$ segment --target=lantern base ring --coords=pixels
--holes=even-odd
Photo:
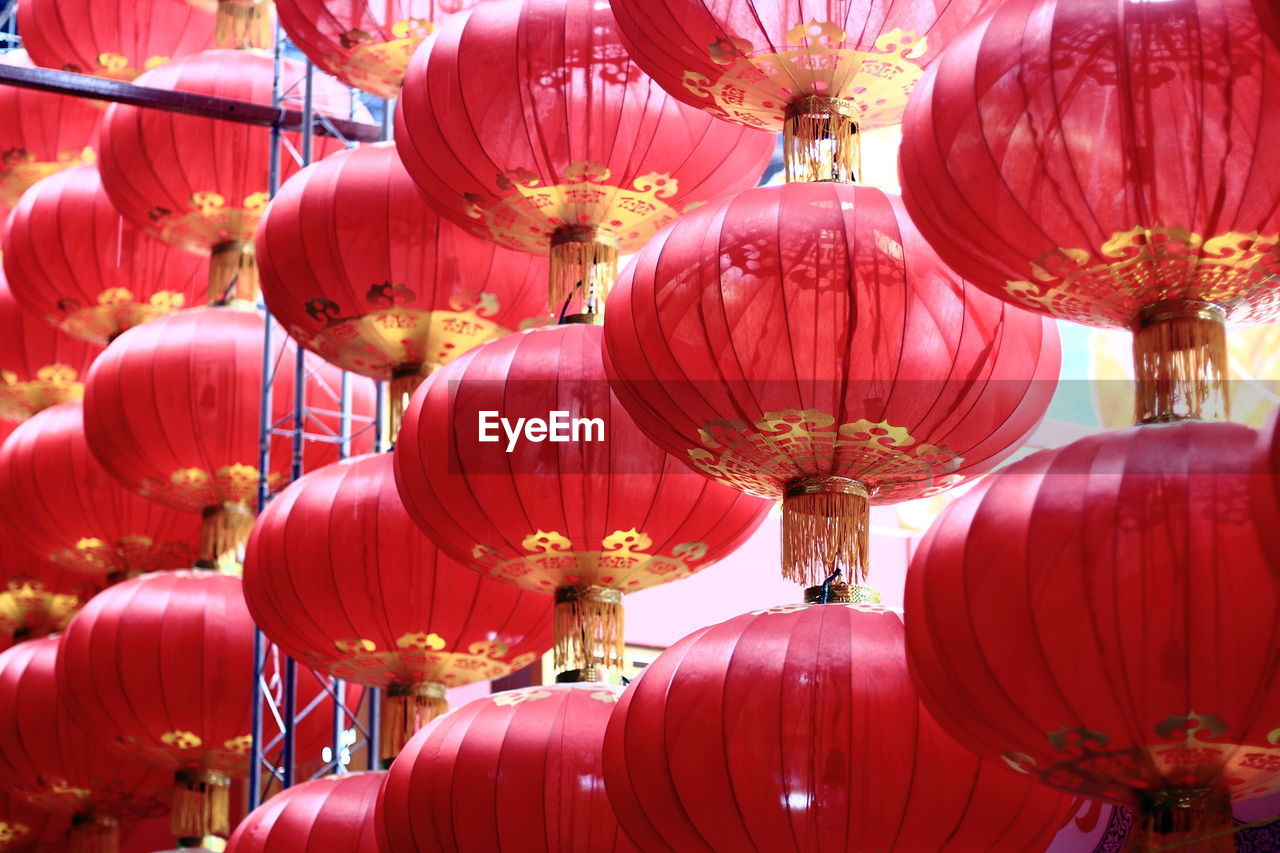
[[[857,603],[880,604],[882,600],[880,591],[875,587],[859,584],[849,584],[841,582],[834,582],[828,585],[819,585],[806,588],[803,601],[807,604],[840,604]]]
[[[117,853],[119,849],[120,827],[118,818],[110,815],[82,813],[73,816],[68,839],[68,853]]]
[[[1196,853],[1232,853],[1236,850],[1230,797],[1227,792],[1211,789],[1169,789],[1142,796],[1139,801],[1137,820],[1127,849],[1135,853],[1174,849],[1192,851]]]

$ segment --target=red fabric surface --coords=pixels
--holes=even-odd
[[[3,235],[4,268],[14,295],[24,309],[51,322],[72,335],[102,344],[127,328],[173,310],[204,303],[207,281],[207,262],[155,240],[119,216],[105,194],[96,168],[86,166],[65,170],[43,180],[23,196]]]
[[[1131,804],[1140,794],[1171,788],[1216,788],[1239,800],[1280,790],[1280,752],[1272,737],[1280,710],[1280,593],[1259,544],[1250,505],[1250,468],[1258,432],[1230,423],[1186,422],[1106,432],[1035,454],[984,480],[940,515],[912,561],[906,588],[907,632],[914,674],[929,707],[951,734],[987,758],[1003,761],[1058,788]]]
[[[298,174],[281,188],[258,232],[256,244],[266,301],[274,316],[305,346],[338,366],[382,380],[398,372],[425,372],[477,344],[521,327],[523,322],[546,314],[547,262],[527,254],[510,251],[468,234],[435,214],[401,165],[391,142],[338,152]]]
[[[1136,3],[1107,0],[1011,0],[960,37],[920,82],[906,115],[900,169],[905,200],[914,220],[945,261],[979,285],[1015,303],[1090,325],[1129,327],[1141,306],[1167,299],[1205,300],[1225,306],[1234,322],[1270,322],[1280,308],[1274,277],[1280,270],[1280,166],[1258,148],[1280,132],[1280,50],[1264,36],[1251,0],[1176,0]]]
[[[435,373],[414,395],[395,448],[396,481],[411,517],[452,558],[507,583],[545,592],[564,585],[601,585],[629,592],[683,577],[731,553],[760,525],[771,504],[695,476],[643,436],[607,387],[601,355],[602,331],[596,326],[573,324],[511,335],[471,351]],[[520,442],[507,454],[506,443],[479,442],[478,412],[496,410],[505,418],[542,417],[557,410],[604,421],[603,441]]]
[[[242,821],[229,841],[226,853],[379,853],[374,822],[374,807],[385,776],[381,771],[333,776],[307,781],[277,793]]]
[[[64,842],[69,825],[69,817],[64,814],[56,815],[24,804],[15,795],[5,792],[0,792],[0,842],[0,853],[61,853],[66,850]]]
[[[618,698],[619,688],[586,683],[537,686],[499,693],[476,700],[432,722],[409,742],[390,768],[377,804],[376,822],[384,853],[527,851],[531,853],[619,853],[636,850],[618,826],[605,793],[600,750],[606,724]]]
[[[623,694],[607,728],[604,750],[605,781],[617,818],[641,849],[694,851],[779,851],[848,850],[906,853],[937,851],[1043,850],[1077,807],[1079,802],[977,758],[945,734],[921,705],[908,674],[901,616],[874,604],[784,605],[743,615],[698,631],[663,652]]]
[[[42,636],[62,630],[71,617],[99,588],[99,582],[78,572],[70,571],[37,556],[13,534],[0,535],[0,643],[6,648],[17,631],[19,640]]]
[[[613,388],[643,431],[678,458],[715,479],[758,494],[779,498],[787,481],[805,476],[845,476],[867,484],[875,502],[886,503],[934,493],[992,467],[1017,449],[1040,421],[1055,389],[1060,359],[1057,331],[1051,323],[1001,303],[950,273],[913,229],[897,198],[870,187],[829,183],[760,187],[703,207],[664,231],[632,260],[608,302],[605,359]]]
[[[564,225],[601,226],[615,233],[620,252],[634,251],[660,227],[694,204],[754,185],[773,153],[772,137],[724,124],[669,97],[627,58],[607,5],[590,0],[507,0],[484,3],[447,19],[428,47],[414,56],[398,106],[396,140],[401,159],[436,209],[472,232],[511,247],[546,253],[551,233]]]

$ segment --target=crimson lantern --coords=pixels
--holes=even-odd
[[[1139,386],[1139,421],[1225,413],[1226,342],[1222,322],[1270,322],[1280,316],[1280,223],[1280,166],[1256,153],[1257,141],[1280,134],[1280,49],[1264,36],[1251,0],[1185,0],[1139,3],[1084,3],[1065,0],[1010,0],[964,34],[925,75],[906,114],[901,170],[905,202],[922,233],[953,268],[1001,298],[1042,313],[1092,325],[1132,329]]]
[[[861,173],[858,139],[859,133],[900,123],[907,98],[929,64],[948,43],[987,4],[989,0],[934,0],[910,3],[877,0],[856,3],[805,0],[611,0],[619,31],[634,61],[676,98],[728,121],[784,133],[785,164],[788,180],[855,180]]]
[[[255,526],[246,554],[244,588],[251,614],[267,636],[296,659],[358,684],[388,688],[382,703],[381,754],[386,761],[394,758],[411,735],[445,709],[445,688],[500,677],[537,661],[551,646],[551,596],[522,590],[479,576],[441,553],[410,519],[397,492],[390,454],[379,454],[328,465],[297,480],[270,503]]]
[[[576,293],[591,307],[602,299],[615,278],[618,253],[633,252],[665,224],[698,203],[755,184],[774,149],[770,136],[720,122],[669,97],[631,61],[618,38],[608,4],[585,0],[506,0],[484,3],[448,18],[427,48],[416,53],[397,112],[397,146],[407,168],[439,212],[479,235],[512,248],[551,256],[550,298],[554,309]]]
[[[178,312],[127,331],[106,350],[89,376],[84,407],[85,431],[91,452],[102,466],[128,488],[176,509],[203,514],[205,523],[199,558],[206,563],[234,561],[252,525],[261,474],[259,468],[264,320],[256,311],[214,306]],[[340,436],[341,380],[338,369],[317,363],[306,379],[302,397],[309,412],[306,430]],[[276,333],[271,363],[276,374],[271,389],[273,413],[294,411],[294,353]],[[293,441],[278,431],[271,438],[267,482],[275,487],[289,479]],[[307,470],[338,459],[338,443],[307,439],[303,449],[303,462]],[[374,394],[370,382],[352,382],[352,412],[371,420]],[[372,440],[366,429],[351,441],[356,453],[368,449]]]
[[[391,142],[338,152],[302,171],[281,188],[257,232],[256,247],[267,305],[292,336],[331,363],[372,378],[392,381],[393,436],[405,401],[424,375],[475,345],[514,330],[544,314],[547,263],[542,258],[504,248],[471,235],[434,213],[401,165]]]
[[[636,256],[609,302],[606,364],[615,391],[647,436],[715,481],[771,498],[783,498],[784,575],[811,585],[837,568],[856,578],[866,571],[868,502],[889,503],[933,494],[989,469],[1017,449],[1041,419],[1054,390],[1059,369],[1059,341],[1053,323],[1009,307],[948,271],[913,228],[897,198],[870,187],[836,183],[796,183],[755,189],[703,207],[675,223]]]
[[[14,295],[23,308],[44,318],[70,335],[104,344],[126,329],[175,310],[204,302],[208,263],[197,257],[159,242],[119,216],[104,192],[97,169],[89,166],[65,170],[42,180],[24,194],[3,235],[4,268]]]
[[[240,823],[227,846],[227,853],[378,853],[373,810],[386,774],[379,772],[345,774],[310,780],[277,793],[251,813]]]
[[[395,450],[397,484],[411,516],[450,557],[503,582],[556,596],[556,665],[573,668],[616,667],[622,662],[622,594],[684,577],[730,554],[759,526],[771,504],[693,475],[642,435],[607,386],[601,354],[602,332],[597,326],[575,323],[512,335],[481,346],[438,370],[415,395]],[[498,417],[517,433],[505,436]]]
[[[0,791],[0,853],[61,853],[65,848],[64,844],[69,826],[69,817],[64,814],[55,814],[26,804],[16,794]]]
[[[938,517],[912,562],[907,579],[908,644],[914,673],[929,709],[952,735],[980,754],[1064,791],[1134,805],[1140,813],[1134,849],[1234,850],[1229,834],[1183,848],[1190,840],[1231,828],[1231,802],[1280,791],[1280,663],[1280,593],[1260,548],[1251,508],[1251,465],[1258,432],[1238,424],[1192,422],[1143,426],[1098,434],[1026,458],[981,482]]]
[[[149,574],[117,584],[92,599],[69,624],[58,659],[58,687],[70,717],[95,737],[173,774],[173,833],[182,839],[228,833],[229,777],[247,774],[251,755],[251,721],[254,627],[237,578],[211,571],[178,571]],[[296,729],[297,755],[317,753],[332,740],[333,701],[325,697]],[[317,681],[301,670],[297,682],[297,707],[307,707],[322,691]],[[358,702],[359,690],[348,689],[345,701],[353,708]]]
[[[200,538],[200,521],[196,516],[160,505],[125,488],[95,460],[86,441],[82,402],[76,401],[53,406],[23,423],[0,448],[0,519],[39,556],[76,572],[118,579],[136,573],[162,569],[188,568],[195,562]]]
[[[124,217],[165,242],[210,257],[209,301],[220,302],[232,296],[248,300],[256,299],[257,273],[252,251],[252,234],[267,204],[271,136],[260,127],[117,103],[109,109],[103,121],[100,167],[103,184],[114,205]],[[270,56],[248,50],[216,50],[178,59],[138,77],[138,85],[269,105],[272,101],[274,65]],[[345,117],[351,106],[348,90],[322,75],[314,80],[315,110]],[[299,84],[305,69],[296,62],[284,60],[280,85],[284,92]],[[317,158],[343,146],[338,139],[318,135],[313,142]],[[299,168],[291,156],[280,157],[280,179],[285,179]],[[295,147],[301,143],[296,131],[283,134]],[[243,4],[256,10],[259,4]]]
[[[435,721],[414,737],[391,766],[377,804],[376,824],[385,853],[421,853],[444,850],[469,853],[509,850],[570,853],[630,853],[636,849],[619,827],[605,793],[601,764],[601,742],[620,690],[602,683],[544,685],[503,692],[477,699]]]
[[[0,649],[15,643],[61,631],[86,600],[98,591],[99,583],[76,572],[72,572],[37,556],[12,535],[0,536]]]
[[[47,324],[34,315],[23,310],[0,272],[0,328],[5,332],[0,337],[0,418],[12,421],[23,421],[39,411],[62,402],[80,399],[84,393],[83,376],[102,347],[72,338]],[[0,85],[0,93],[8,88]]]

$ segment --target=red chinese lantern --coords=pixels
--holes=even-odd
[[[299,479],[270,503],[254,528],[246,554],[244,588],[247,603],[256,623],[283,651],[317,669],[363,685],[388,688],[382,703],[381,755],[392,760],[418,728],[446,709],[445,688],[501,677],[535,662],[551,647],[551,597],[488,580],[448,559],[412,522],[396,490],[391,456],[383,453],[328,465]]]
[[[84,393],[83,378],[95,356],[101,351],[101,347],[67,336],[21,308],[0,271],[0,327],[6,331],[0,338],[0,418],[12,421],[23,421],[39,411],[62,402],[81,399]],[[0,86],[0,93],[9,87]]]
[[[47,409],[22,424],[0,448],[0,519],[39,556],[76,572],[118,579],[141,572],[190,567],[198,557],[200,521],[196,516],[160,505],[125,488],[94,459],[86,442],[82,403],[76,400]]]
[[[938,518],[912,562],[906,585],[907,635],[914,674],[930,711],[961,743],[1055,788],[1137,807],[1134,850],[1234,851],[1230,834],[1198,840],[1231,826],[1231,802],[1280,791],[1280,595],[1260,546],[1251,508],[1251,467],[1257,432],[1241,425],[1192,421],[1101,433],[1028,457],[979,483]]]
[[[544,312],[546,260],[510,250],[473,236],[435,214],[401,165],[391,143],[338,152],[298,174],[281,188],[257,232],[256,247],[267,305],[292,336],[330,362],[363,375],[392,381],[393,436],[405,401],[424,375],[475,345],[514,330]]]
[[[476,4],[477,0],[291,0],[279,0],[276,5],[281,24],[290,38],[319,68],[348,84],[382,98],[397,98],[415,48],[435,30],[445,16]]]
[[[898,199],[873,188],[839,183],[797,183],[756,189],[703,207],[674,224],[637,255],[609,303],[606,364],[615,391],[643,431],[661,446],[714,480],[759,495],[783,499],[783,575],[812,585],[836,568],[857,579],[866,573],[868,504],[894,502],[934,494],[988,470],[1019,447],[1044,414],[1055,387],[1061,355],[1053,323],[1007,306],[960,279],[942,264],[911,225]]]
[[[855,181],[861,173],[858,139],[860,132],[899,124],[908,97],[926,68],[989,0],[938,0],[910,3],[881,0],[853,3],[826,0],[611,0],[619,32],[633,60],[671,94],[724,120],[783,133],[787,179]]]
[[[1268,322],[1280,315],[1275,277],[1280,271],[1280,168],[1255,154],[1256,141],[1280,133],[1280,50],[1266,38],[1250,0],[1177,0],[1173,2],[1107,3],[1019,0],[1003,3],[955,43],[923,78],[905,118],[901,170],[906,204],[922,233],[948,264],[980,286],[1022,307],[1089,325],[1132,329],[1139,384],[1138,421],[1224,413],[1227,358],[1223,322]]]
[[[66,849],[61,842],[65,839],[69,825],[69,818],[64,814],[56,814],[24,804],[17,795],[0,791],[0,853],[60,853]]]
[[[259,485],[259,421],[261,408],[264,320],[256,311],[229,308],[201,308],[171,314],[125,332],[104,353],[90,374],[84,407],[85,432],[91,452],[108,472],[130,489],[176,509],[204,514],[200,559],[209,565],[234,561],[250,531]],[[340,377],[337,369],[319,362],[307,378],[302,398],[309,411],[307,431],[340,435]],[[272,363],[275,373],[272,390],[273,412],[294,411],[294,355],[277,331]],[[271,437],[268,481],[273,487],[287,481],[291,469],[292,440],[278,432]],[[339,444],[308,438],[303,447],[303,465],[309,470],[339,458]],[[352,383],[352,412],[371,419],[374,393],[369,382]],[[366,430],[351,440],[354,452],[365,452],[372,439]]]
[[[875,604],[847,600],[843,603],[782,606],[747,614],[695,632],[667,650],[624,692],[607,730],[604,748],[605,783],[619,822],[643,850],[766,851],[850,850],[901,853],[942,850],[957,853],[1003,850],[1044,850],[1079,802],[980,760],[945,734],[921,704],[908,673],[901,617]],[[846,598],[863,598],[866,589],[841,585]]]
[[[68,713],[94,737],[111,741],[115,747],[174,774],[172,830],[181,839],[228,833],[229,779],[248,773],[251,745],[251,674],[253,670],[253,623],[244,603],[239,579],[208,570],[152,573],[117,584],[92,599],[69,624],[58,659],[58,687]],[[298,755],[317,752],[332,739],[333,701],[326,697],[296,730]],[[307,707],[320,694],[320,684],[301,670],[297,682],[297,708]],[[345,700],[354,708],[359,690],[348,689]]]
[[[378,853],[374,819],[374,809],[385,774],[380,772],[345,774],[311,780],[284,790],[273,796],[240,823],[227,845],[227,853]]]
[[[101,106],[87,99],[7,85],[0,87],[0,115],[7,117],[0,125],[0,218],[6,215],[27,188],[42,178],[67,168],[93,162],[98,123],[102,116]],[[25,50],[13,50],[0,55],[0,65],[24,68],[34,67]]]
[[[0,647],[6,648],[11,644],[61,631],[73,615],[100,587],[95,581],[79,573],[71,572],[36,556],[13,535],[0,536]]]
[[[105,194],[96,167],[68,169],[42,180],[25,193],[5,231],[2,244],[5,269],[14,296],[24,309],[44,318],[72,336],[103,344],[130,327],[203,300],[208,266],[202,259],[158,242],[119,216]]]
[[[116,103],[103,120],[100,167],[103,184],[113,204],[123,216],[166,243],[210,256],[209,301],[224,301],[230,294],[249,301],[257,297],[257,272],[252,253],[252,234],[267,205],[271,136],[266,128]],[[272,96],[273,58],[245,50],[214,50],[176,60],[138,77],[138,85],[270,105]],[[317,112],[346,116],[351,106],[348,90],[326,77],[314,79],[314,102]],[[281,88],[287,92],[299,83],[305,68],[287,59],[282,66]],[[318,135],[313,142],[317,158],[343,146],[337,139]],[[280,157],[280,179],[286,179],[299,168],[291,156]],[[295,147],[301,143],[297,132],[283,134]]]
[[[694,475],[643,436],[609,389],[601,357],[602,330],[589,324],[571,324],[517,334],[483,345],[438,370],[415,395],[395,449],[396,481],[409,513],[447,555],[502,582],[555,595],[556,666],[573,668],[616,667],[623,661],[621,594],[678,579],[721,559],[742,544],[761,523],[771,504]],[[483,430],[478,422],[499,417],[531,426],[525,438],[510,439],[495,421]]]
[[[77,853],[114,853],[118,848],[120,822],[167,814],[170,782],[167,774],[112,751],[102,739],[80,728],[69,718],[54,671],[61,638],[47,637],[23,643],[0,654],[0,780],[26,802],[51,811],[73,814],[71,841]]]
[[[378,800],[375,820],[385,853],[422,853],[440,850],[475,853],[507,849],[567,853],[621,853],[636,849],[621,830],[606,797],[601,767],[601,740],[621,690],[600,683],[541,685],[479,698],[439,719],[415,736],[391,766]]]
[[[666,223],[706,200],[754,185],[772,154],[773,142],[769,136],[722,123],[669,97],[631,62],[619,40],[608,5],[587,0],[508,0],[483,3],[449,18],[411,65],[397,115],[397,146],[406,166],[438,211],[474,233],[514,249],[551,255],[550,298],[554,310],[576,292],[590,305],[604,297],[616,276],[617,255],[634,251]]]
[[[216,20],[207,12],[185,2],[161,0],[145,3],[92,0],[28,0],[18,12],[18,25],[24,47],[38,65],[129,82],[146,70],[159,66],[174,58],[198,52],[213,47]]]

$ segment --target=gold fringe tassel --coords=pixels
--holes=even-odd
[[[1229,415],[1227,348],[1223,309],[1211,303],[1181,301],[1157,303],[1143,310],[1134,329],[1133,349],[1136,380],[1135,421],[1139,423],[1163,422],[1190,419],[1227,419]]]
[[[245,547],[254,523],[254,514],[245,504],[228,502],[219,506],[206,508],[203,514],[198,567],[217,570],[226,574],[241,575]]]
[[[253,244],[239,241],[233,241],[217,245],[211,250],[207,295],[210,304],[217,305],[232,304],[255,305],[259,292],[260,279]]]
[[[1229,795],[1225,792],[1209,790],[1170,790],[1160,792],[1141,804],[1125,847],[1126,853],[1155,853],[1162,850],[1171,853],[1235,853],[1235,824],[1232,819]]]
[[[215,44],[219,49],[240,49],[269,50],[272,46],[272,3],[268,0],[218,0],[217,5]]]
[[[445,686],[437,683],[426,682],[410,684],[393,684],[389,686],[381,704],[380,741],[380,756],[385,763],[394,760],[414,734],[425,725],[448,711]]]
[[[625,661],[624,620],[621,591],[601,586],[563,587],[556,590],[553,628],[555,640],[554,665],[557,670],[580,669],[620,669]]]
[[[120,846],[119,822],[114,816],[81,814],[73,818],[68,837],[68,853],[118,853]]]
[[[856,108],[851,100],[807,96],[790,103],[786,110],[783,130],[785,175],[788,182],[815,182],[824,181],[848,183],[856,182],[861,171],[859,130]]]
[[[850,581],[859,582],[866,580],[869,557],[869,492],[863,484],[853,479],[840,477],[806,477],[789,483],[784,496],[782,531],[783,538],[782,571],[784,578],[808,587],[819,583],[837,569]]]
[[[389,444],[394,444],[400,430],[404,414],[414,392],[428,375],[429,369],[424,366],[423,370],[417,369],[393,373],[388,390],[388,416]]]
[[[598,313],[617,277],[618,267],[618,252],[615,236],[609,230],[592,227],[565,227],[556,232],[551,240],[549,283],[549,308],[559,314],[570,296],[574,295],[587,314]]]
[[[230,830],[229,807],[230,778],[220,773],[208,771],[182,770],[176,774],[173,790],[171,821],[171,833],[180,838],[202,837],[208,835],[228,835]]]

